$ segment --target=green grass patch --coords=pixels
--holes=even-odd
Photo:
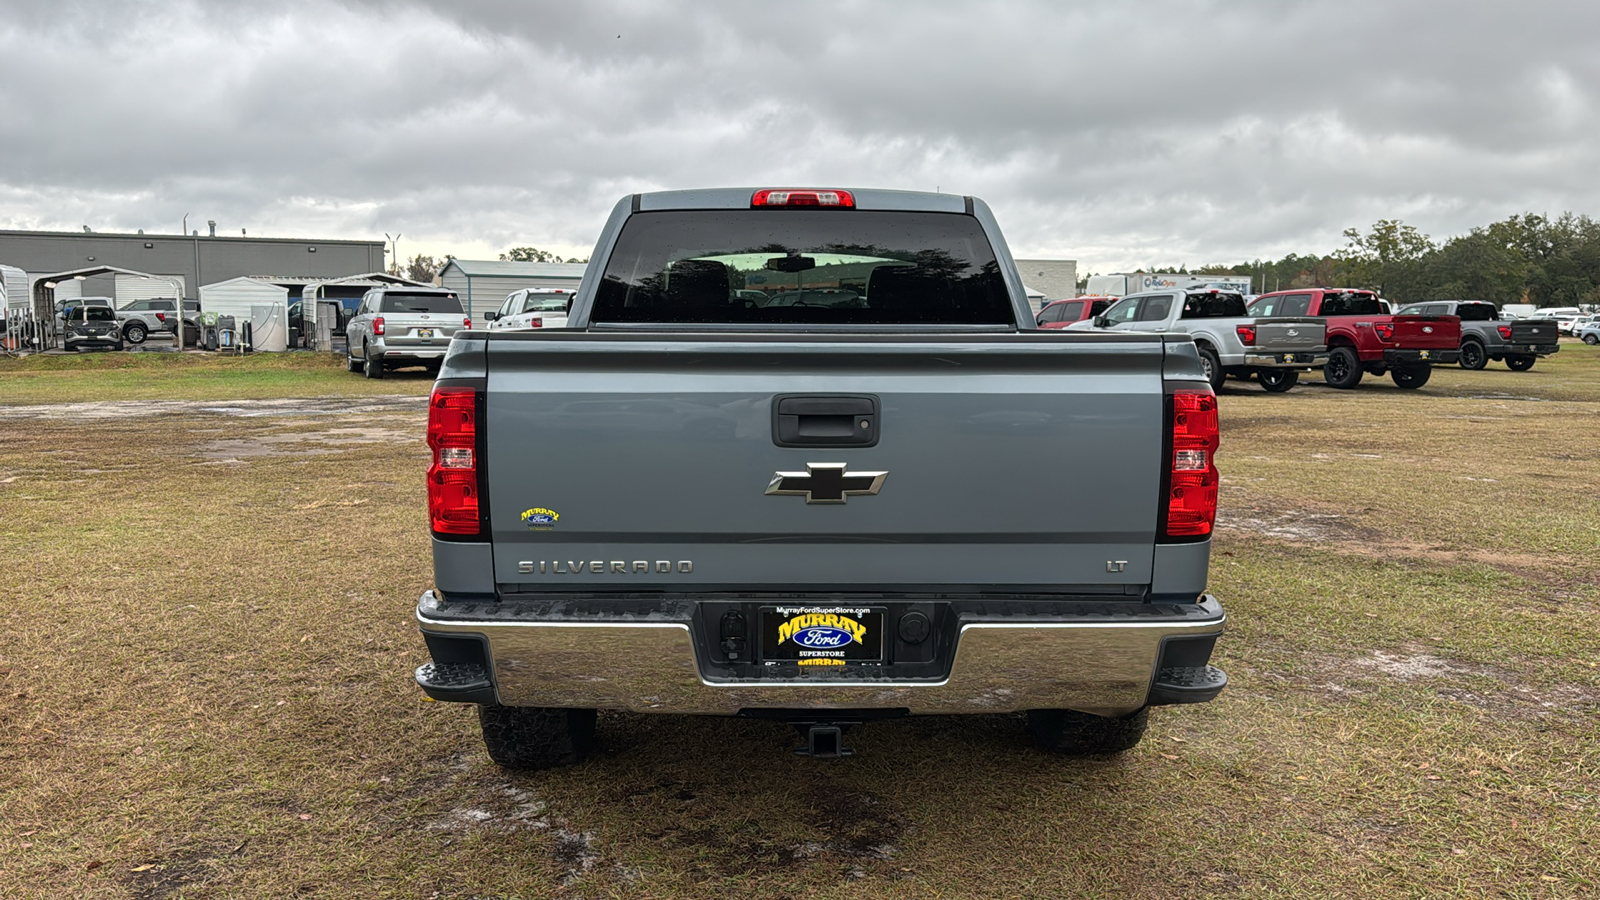
[[[383,380],[370,380],[346,371],[343,356],[313,352],[266,353],[237,356],[190,352],[178,353],[142,352],[28,356],[20,359],[0,358],[0,405],[41,404],[156,399],[189,400],[258,399],[427,394],[433,381],[423,368],[392,372]]]
[[[857,757],[826,764],[793,756],[798,737],[782,725],[729,719],[602,714],[597,755],[583,766],[530,776],[502,773],[482,753],[472,709],[422,701],[409,672],[426,658],[410,611],[430,578],[422,477],[421,411],[389,408],[336,419],[205,414],[96,420],[52,416],[0,422],[0,580],[10,588],[0,628],[0,897],[199,897],[1143,897],[1585,896],[1600,890],[1600,641],[1592,624],[1600,598],[1593,575],[1595,387],[1600,358],[1563,350],[1560,363],[1528,373],[1440,371],[1420,393],[1377,383],[1352,393],[1307,386],[1281,396],[1233,385],[1223,395],[1225,501],[1211,578],[1231,617],[1217,656],[1233,683],[1216,703],[1155,711],[1146,742],[1118,759],[1066,760],[1032,749],[1016,716],[931,718],[875,724],[850,733]],[[106,400],[106,378],[164,379],[172,397],[223,399],[426,386],[425,380],[371,383],[308,355],[237,360],[150,357],[20,360],[35,381],[26,403]],[[210,394],[215,377],[251,384],[264,393]]]

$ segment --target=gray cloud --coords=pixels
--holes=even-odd
[[[403,249],[476,254],[522,242],[585,253],[609,205],[627,191],[718,184],[852,184],[968,192],[992,202],[1018,254],[1073,256],[1095,271],[1162,262],[1191,264],[1337,247],[1341,229],[1395,215],[1439,236],[1521,211],[1600,211],[1600,189],[1588,175],[1600,162],[1600,6],[1589,2],[1379,2],[919,3],[464,2],[222,4],[14,3],[0,41],[0,226],[174,230],[184,213],[261,234],[364,237],[404,231]]]

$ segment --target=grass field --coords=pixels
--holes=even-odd
[[[431,576],[422,495],[421,404],[373,404],[342,416],[321,414],[345,400],[266,417],[197,404],[181,414],[88,417],[52,404],[159,396],[204,400],[426,392],[425,376],[376,383],[307,361],[119,358],[1,361],[0,476],[0,630],[0,897],[1025,897],[1586,896],[1600,892],[1600,349],[1571,344],[1530,372],[1441,370],[1417,393],[1374,378],[1348,393],[1308,384],[1281,396],[1232,382],[1222,396],[1224,500],[1211,575],[1231,619],[1216,660],[1233,680],[1217,702],[1156,712],[1146,742],[1118,759],[1066,760],[1032,750],[1016,717],[933,718],[878,724],[851,733],[858,756],[828,763],[793,756],[794,731],[766,722],[601,714],[598,753],[585,765],[540,775],[508,775],[487,762],[471,708],[423,701],[409,674],[425,657],[410,611]]]
[[[421,367],[392,372],[383,380],[368,380],[347,372],[342,355],[309,352],[254,354],[237,358],[214,354],[141,352],[68,355],[38,355],[15,359],[0,358],[0,405],[162,399],[185,400],[216,400],[409,394],[426,395],[432,380]]]

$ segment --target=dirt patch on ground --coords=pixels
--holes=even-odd
[[[1312,544],[1335,552],[1388,561],[1411,559],[1450,564],[1479,564],[1514,572],[1541,576],[1554,566],[1566,567],[1572,561],[1563,555],[1478,547],[1455,547],[1396,538],[1378,529],[1359,524],[1360,512],[1335,512],[1304,510],[1272,510],[1264,508],[1227,509],[1219,514],[1216,525],[1218,531],[1297,544]]]
[[[347,427],[320,431],[272,434],[253,437],[215,440],[201,444],[196,451],[202,458],[223,462],[236,462],[255,457],[286,457],[334,454],[355,446],[385,443],[421,442],[422,437],[419,431],[370,427]]]
[[[1321,655],[1314,659],[1306,685],[1341,700],[1377,693],[1388,681],[1419,685],[1440,698],[1478,708],[1509,719],[1536,720],[1558,714],[1592,716],[1600,706],[1600,688],[1570,683],[1534,684],[1526,677],[1505,669],[1443,658],[1422,647],[1408,646],[1392,650],[1375,650],[1355,658]]]

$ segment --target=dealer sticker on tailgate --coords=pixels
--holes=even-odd
[[[766,664],[793,663],[810,666],[841,666],[847,663],[876,663],[882,660],[882,634],[884,614],[881,609],[813,606],[782,606],[762,610],[762,658]]]

